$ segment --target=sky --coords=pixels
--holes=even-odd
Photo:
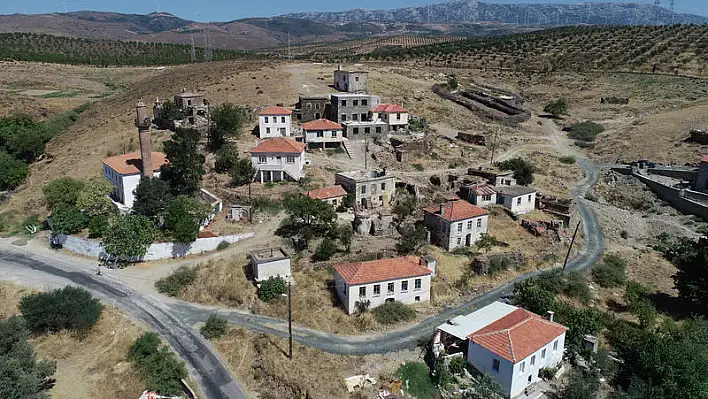
[[[265,17],[295,12],[314,11],[341,11],[354,8],[375,9],[397,8],[439,3],[446,0],[306,0],[302,1],[284,0],[255,1],[249,0],[204,0],[200,1],[188,0],[89,0],[0,0],[0,14],[26,13],[30,14],[85,10],[143,14],[158,11],[169,12],[182,18],[199,21],[227,21],[250,17]],[[677,12],[698,14],[708,16],[708,0],[675,0]],[[481,0],[486,3],[581,3],[581,0]],[[589,2],[613,2],[618,3],[630,1],[653,5],[653,0],[585,0]],[[667,8],[670,0],[661,0],[661,5]]]

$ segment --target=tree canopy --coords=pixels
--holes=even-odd
[[[3,191],[13,189],[22,184],[27,177],[29,173],[28,165],[21,161],[16,159],[4,151],[0,150],[0,191]]]
[[[199,190],[199,184],[205,171],[203,167],[206,158],[198,150],[198,145],[201,135],[196,129],[190,129],[178,128],[172,136],[172,138],[164,143],[164,152],[170,161],[169,164],[161,166],[161,173],[160,178],[168,183],[172,195],[183,195],[194,196]]]
[[[563,115],[568,115],[568,105],[566,99],[561,98],[547,103],[543,110],[545,112],[551,115],[556,118]]]
[[[195,241],[202,221],[208,216],[209,206],[191,197],[181,196],[174,197],[169,203],[165,215],[164,226],[176,241],[182,243],[190,243]]]
[[[93,298],[89,292],[82,288],[78,287],[67,286],[67,287],[49,292],[45,292],[27,295],[20,300],[19,308],[31,331],[39,333],[52,332],[63,330],[70,330],[80,332],[85,332],[92,328],[99,320],[103,307],[97,299]]]
[[[497,163],[498,167],[503,170],[510,170],[514,172],[513,175],[519,185],[528,185],[533,183],[534,178],[533,174],[535,171],[535,167],[528,161],[520,157],[516,157]]]
[[[102,177],[95,177],[88,180],[84,185],[76,199],[76,206],[90,217],[101,216],[116,214],[118,210],[115,204],[107,197],[113,190],[113,185]]]
[[[155,236],[155,230],[153,222],[147,217],[140,215],[124,215],[112,219],[104,235],[103,244],[106,252],[113,257],[118,260],[126,262],[137,259],[145,255],[149,246],[152,242]]]
[[[673,238],[665,234],[659,235],[659,244],[654,248],[664,253],[664,256],[674,264],[678,270],[673,276],[675,286],[679,293],[679,297],[691,304],[702,311],[704,315],[708,315],[708,247],[700,243],[694,241],[687,237]]]
[[[209,147],[211,151],[215,151],[221,148],[226,142],[226,137],[237,137],[240,133],[247,116],[245,108],[238,107],[230,103],[224,103],[215,107],[211,113],[212,123],[209,130]]]
[[[158,216],[162,214],[166,209],[171,197],[169,190],[169,186],[166,181],[156,177],[142,177],[134,192],[135,197],[133,205],[132,212],[137,215],[142,215],[152,219],[153,221],[157,222]]]
[[[304,237],[323,236],[330,232],[336,219],[336,213],[330,204],[304,195],[296,195],[288,197],[284,201],[284,207],[289,218],[291,230]]]
[[[79,195],[85,184],[83,180],[79,180],[68,177],[63,177],[45,184],[42,188],[45,200],[50,209],[51,209],[59,205],[66,205],[75,206]]]
[[[55,233],[62,234],[74,234],[79,232],[89,226],[90,218],[80,211],[76,206],[72,205],[61,204],[61,205],[54,207],[54,208],[50,216],[51,224]]]

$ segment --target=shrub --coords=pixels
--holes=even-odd
[[[170,275],[159,280],[154,284],[160,293],[164,293],[173,297],[178,295],[183,288],[191,284],[196,280],[197,274],[196,268],[192,268],[185,266],[181,266]]]
[[[423,165],[418,163],[414,163],[416,164],[412,164],[412,167],[418,171],[424,171],[425,169]]]
[[[624,285],[627,281],[626,272],[626,261],[617,255],[611,254],[604,257],[602,263],[595,265],[592,270],[593,280],[603,287],[608,288],[616,287]]]
[[[570,126],[569,130],[568,137],[577,140],[587,142],[591,142],[595,140],[597,136],[605,130],[603,126],[594,122],[586,121]]]
[[[201,327],[200,331],[203,336],[208,339],[216,339],[221,337],[226,334],[227,330],[227,320],[224,318],[214,313],[210,315],[204,326]]]
[[[179,360],[169,347],[162,345],[160,338],[155,332],[146,332],[139,337],[131,346],[129,352],[129,357],[134,363],[138,371],[147,382],[147,389],[155,391],[159,394],[168,396],[179,395],[183,393],[181,380],[187,377],[187,371],[184,363]]]
[[[337,252],[337,248],[333,240],[329,239],[330,238],[325,238],[317,247],[313,257],[315,261],[327,261]]]
[[[564,164],[572,164],[576,163],[576,161],[575,157],[571,156],[564,156],[559,158],[559,161]]]
[[[418,399],[431,399],[435,397],[437,393],[432,381],[428,367],[423,362],[407,362],[399,368],[397,373],[401,380],[407,383],[408,392],[414,397]]]
[[[562,98],[553,101],[547,103],[543,110],[545,112],[553,116],[554,117],[558,117],[562,115],[568,115],[568,105],[566,100]]]
[[[467,363],[464,357],[458,356],[460,357],[453,357],[450,361],[448,366],[451,373],[455,375],[463,375],[464,372],[466,368]]]
[[[530,162],[519,157],[517,157],[502,162],[496,163],[498,167],[503,170],[510,170],[514,172],[513,176],[517,181],[518,184],[523,185],[528,185],[532,183],[534,179],[533,173],[535,172],[535,168]]]
[[[215,152],[215,168],[216,172],[221,173],[229,172],[235,167],[238,160],[238,154],[237,150],[234,146],[230,145],[225,145]]]
[[[393,301],[391,302],[387,302],[373,309],[374,313],[378,322],[382,324],[394,324],[400,322],[412,321],[416,315],[416,311],[411,307],[399,301]]]
[[[55,232],[61,234],[71,234],[78,233],[89,225],[90,219],[75,206],[62,204],[55,207],[50,217],[52,227]]]
[[[0,191],[13,189],[23,183],[29,173],[28,165],[23,162],[14,158],[3,150],[0,150]]]
[[[217,245],[216,249],[217,251],[221,251],[227,249],[230,245],[230,243],[224,240]]]
[[[543,380],[548,381],[552,380],[555,376],[556,371],[554,368],[548,367],[544,367],[539,371],[539,375]]]
[[[52,376],[57,368],[54,361],[39,360],[30,342],[30,335],[23,317],[12,317],[5,320],[0,320],[0,397],[9,399],[20,398],[45,399],[51,397],[46,391],[52,388],[53,384]]]
[[[54,291],[27,295],[21,299],[19,308],[31,331],[38,333],[42,333],[50,331],[70,330],[82,333],[91,329],[100,318],[103,308],[97,299],[93,298],[89,292],[82,288],[68,286]]]
[[[279,297],[287,292],[287,284],[285,280],[281,277],[277,276],[278,277],[271,277],[263,282],[262,282],[258,291],[259,298],[263,301],[267,302]]]
[[[104,215],[99,215],[101,216],[96,216],[91,219],[88,226],[89,232],[89,238],[101,238],[105,233],[108,227],[109,223],[109,217]]]
[[[437,386],[444,388],[450,384],[453,383],[454,379],[448,365],[445,361],[436,361],[435,366],[434,381]]]
[[[84,185],[84,181],[70,178],[68,177],[58,179],[54,180],[44,185],[42,189],[45,200],[50,208],[60,205],[66,205],[75,206],[79,195]]]

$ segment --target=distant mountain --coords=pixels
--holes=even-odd
[[[476,0],[458,0],[445,3],[387,10],[371,10],[357,9],[340,12],[310,12],[287,14],[286,17],[329,23],[370,22],[424,22],[429,23],[490,22],[525,25],[548,26],[583,24],[647,25],[676,23],[685,24],[708,24],[708,17],[691,14],[674,13],[662,7],[632,3],[535,4],[493,4],[483,3]]]

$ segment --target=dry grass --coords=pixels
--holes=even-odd
[[[535,168],[533,187],[539,190],[541,194],[558,196],[568,198],[571,190],[574,184],[583,178],[583,170],[577,163],[571,164],[564,164],[559,161],[558,155],[535,151],[529,154],[528,158]]]
[[[220,304],[237,307],[250,307],[256,299],[256,287],[246,278],[245,269],[247,260],[231,259],[225,259],[210,262],[197,266],[197,278],[194,283],[188,286],[179,296],[183,300],[208,304]]]
[[[21,298],[26,295],[35,292],[35,290],[13,284],[2,282],[0,282],[0,319],[4,319],[19,314],[18,304]]]

